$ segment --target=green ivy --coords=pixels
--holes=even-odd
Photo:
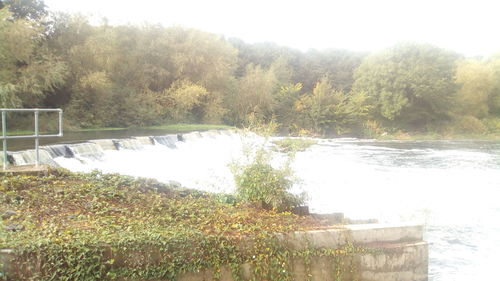
[[[235,203],[228,204],[215,195],[166,185],[156,181],[95,172],[88,174],[75,174],[58,170],[44,177],[6,175],[0,183],[0,213],[10,210],[16,211],[16,215],[2,220],[0,231],[0,248],[15,250],[15,263],[23,274],[19,276],[6,276],[4,272],[0,274],[3,279],[38,280],[46,281],[59,280],[128,280],[132,279],[149,280],[155,279],[172,280],[185,273],[196,273],[211,269],[215,279],[221,278],[222,268],[229,268],[235,280],[243,280],[243,271],[241,265],[246,263],[251,265],[252,280],[292,280],[292,259],[301,258],[306,261],[315,256],[324,256],[342,260],[363,251],[351,245],[340,249],[309,249],[305,251],[294,251],[286,248],[275,234],[308,229],[312,226],[310,220],[286,212],[282,213],[257,209]],[[22,231],[10,231],[2,227],[10,224],[23,225]]]

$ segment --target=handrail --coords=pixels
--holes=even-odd
[[[0,137],[3,141],[3,169],[6,170],[8,161],[7,150],[7,139],[17,139],[34,138],[35,140],[36,163],[35,164],[37,167],[39,164],[39,138],[50,137],[63,137],[63,130],[62,126],[63,118],[63,113],[62,109],[44,109],[40,108],[28,109],[16,109],[0,108],[2,123],[2,136]],[[35,134],[33,135],[7,136],[7,119],[6,112],[34,112],[34,126]],[[58,112],[58,134],[54,134],[42,135],[39,134],[39,112]]]

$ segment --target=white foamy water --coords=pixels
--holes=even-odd
[[[322,140],[305,151],[298,153],[292,166],[302,185],[295,189],[308,191],[310,210],[321,213],[342,212],[348,217],[356,219],[375,218],[382,222],[416,222],[426,225],[426,240],[431,243],[430,254],[429,279],[434,281],[497,280],[495,264],[500,253],[500,164],[500,144],[495,142],[463,141],[382,141],[347,139]],[[136,176],[156,178],[161,181],[177,181],[185,186],[203,190],[229,192],[234,190],[234,182],[228,164],[235,160],[244,159],[244,150],[250,145],[262,145],[264,139],[254,136],[243,137],[237,134],[209,132],[185,135],[185,141],[181,142],[171,138],[162,141],[157,136],[154,140],[155,145],[143,145],[138,149],[139,144],[123,145],[121,150],[105,150],[91,157],[87,155],[82,146],[72,150],[75,154],[74,158],[55,157],[57,164],[74,171],[89,171],[93,169]],[[275,154],[277,163],[282,162],[283,155]]]

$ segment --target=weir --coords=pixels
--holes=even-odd
[[[53,158],[60,157],[64,157],[69,158],[74,156],[74,155],[67,145],[52,145],[48,146],[42,146],[41,148],[49,152],[50,156]]]
[[[176,148],[176,142],[182,140],[182,135],[178,135],[170,134],[171,135],[161,136],[156,136],[152,137],[153,140],[155,144],[160,144],[166,146],[170,148]]]
[[[59,157],[70,158],[76,158],[80,160],[84,158],[95,160],[101,159],[104,155],[106,150],[142,150],[145,146],[160,145],[172,149],[176,148],[176,142],[197,139],[203,136],[200,132],[193,132],[185,134],[170,134],[162,136],[149,136],[135,137],[124,139],[106,139],[88,140],[87,142],[75,144],[60,144],[44,146],[39,150],[40,156],[40,163],[56,167],[60,167],[54,159]],[[13,165],[19,166],[36,164],[36,154],[34,150],[25,150],[16,152],[8,152],[8,162]],[[206,133],[205,136],[214,136],[221,133],[214,130]],[[3,155],[0,159],[3,160]],[[228,132],[230,134],[235,132]]]
[[[40,163],[56,167],[60,167],[54,159],[59,157],[70,158],[76,158],[80,160],[84,158],[95,160],[101,159],[104,155],[106,150],[143,150],[145,146],[158,145],[172,149],[177,148],[177,143],[180,142],[190,141],[202,138],[208,138],[213,139],[221,135],[226,136],[235,136],[238,132],[234,130],[209,130],[211,131],[199,132],[196,131],[184,134],[169,134],[161,136],[145,136],[122,139],[105,139],[89,140],[83,143],[71,144],[60,144],[44,146],[40,148]],[[35,163],[36,155],[34,150],[27,150],[16,152],[8,152],[8,162],[13,165],[19,166],[24,165],[31,165]]]
[[[104,154],[103,150],[99,145],[94,143],[89,142],[87,143],[76,144],[72,145],[68,145],[69,150],[77,157],[79,156],[93,159],[97,159],[101,158]]]
[[[94,143],[98,145],[104,150],[118,150],[118,147],[116,141],[111,139],[100,139],[96,140],[91,140],[88,142]]]
[[[15,165],[35,165],[37,162],[37,158],[36,151],[34,150],[27,150],[23,151],[17,152],[11,154],[13,160]],[[39,163],[42,164],[46,164],[51,165],[55,167],[58,167],[57,163],[55,162],[49,152],[43,149],[39,149]]]

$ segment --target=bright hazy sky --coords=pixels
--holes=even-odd
[[[163,24],[164,26],[179,25],[239,38],[249,43],[268,41],[302,50],[332,48],[343,48],[358,51],[372,51],[382,49],[401,41],[426,42],[470,56],[487,55],[500,51],[500,0],[477,0],[473,1],[449,0],[346,0],[342,1],[332,0],[250,0],[246,1],[234,0],[103,0],[45,0],[46,5],[53,11],[77,12],[98,17],[106,17],[111,24],[140,23],[146,22]]]

